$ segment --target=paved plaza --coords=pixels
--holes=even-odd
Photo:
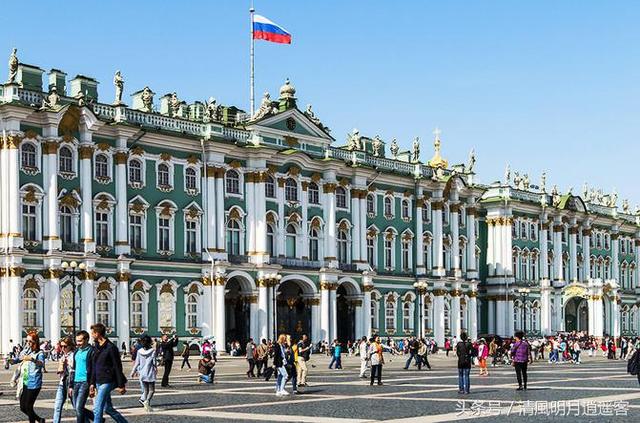
[[[114,404],[130,422],[188,422],[210,421],[223,422],[254,421],[335,422],[395,421],[410,422],[434,422],[470,419],[493,420],[500,414],[508,422],[529,420],[544,421],[640,421],[640,389],[635,378],[626,374],[626,362],[587,357],[582,365],[555,365],[539,362],[530,367],[529,391],[517,393],[513,368],[505,366],[490,369],[490,377],[477,377],[477,369],[473,369],[471,395],[458,395],[455,357],[431,356],[432,371],[403,370],[404,358],[400,356],[388,356],[383,372],[383,386],[369,386],[368,380],[358,379],[359,358],[344,357],[342,370],[327,370],[328,358],[318,355],[312,357],[308,387],[300,389],[300,395],[282,398],[274,396],[274,382],[261,379],[246,380],[246,362],[242,359],[226,357],[218,361],[215,385],[196,384],[196,372],[179,371],[179,362],[174,363],[171,388],[158,388],[153,401],[154,413],[148,415],[138,404],[139,388],[135,380],[129,382],[126,395],[113,394]],[[0,422],[24,421],[7,383],[9,372],[2,370],[3,394],[0,398]],[[37,404],[37,412],[49,421],[52,415],[55,390],[55,375],[49,372]],[[64,411],[65,421],[75,421],[71,411]],[[131,364],[127,361],[125,372],[129,371]],[[55,363],[47,366],[53,372]]]

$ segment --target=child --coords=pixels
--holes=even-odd
[[[199,374],[198,382],[213,383],[215,372],[214,368],[215,364],[215,361],[213,361],[210,354],[206,353],[199,362],[198,366],[198,370]]]
[[[145,410],[145,411],[150,412],[152,411],[150,403],[155,391],[155,386],[157,374],[156,355],[156,350],[153,348],[150,336],[145,335],[140,338],[141,347],[137,352],[135,361],[131,373],[130,377],[133,377],[137,372],[142,388],[142,395],[140,399]]]

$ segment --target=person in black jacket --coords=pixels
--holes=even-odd
[[[167,335],[163,335],[161,339],[160,347],[161,353],[164,369],[161,386],[164,387],[169,387],[169,377],[171,370],[174,358],[174,349],[178,344],[178,339],[176,334],[169,340]]]
[[[122,394],[126,393],[125,385],[127,381],[122,370],[122,363],[118,349],[110,340],[106,338],[106,329],[103,324],[98,323],[91,326],[91,334],[95,343],[89,379],[90,389],[89,394],[91,398],[95,397],[94,402],[94,423],[103,423],[103,413],[106,413],[119,423],[125,423],[128,421],[112,406],[111,395],[111,391],[117,388],[118,392]]]

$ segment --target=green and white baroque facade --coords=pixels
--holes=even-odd
[[[353,132],[344,146],[335,147],[329,131],[310,110],[298,110],[293,86],[287,81],[275,102],[266,96],[254,116],[214,102],[186,104],[171,93],[161,97],[158,112],[149,87],[132,94],[131,107],[121,103],[122,79],[113,105],[99,101],[96,80],[79,74],[68,82],[64,71],[50,70],[43,90],[43,69],[20,63],[0,92],[0,124],[4,132],[1,154],[0,300],[2,353],[31,329],[54,341],[72,331],[73,298],[75,294],[77,327],[86,328],[99,321],[108,326],[111,338],[126,342],[140,334],[176,333],[183,338],[215,337],[220,350],[230,339],[271,338],[275,332],[309,333],[313,340],[350,339],[374,333],[395,338],[418,334],[434,337],[439,344],[465,330],[474,338],[481,333],[509,335],[526,324],[528,332],[545,334],[560,330],[587,330],[595,336],[637,333],[639,234],[638,215],[629,213],[627,202],[618,210],[616,195],[585,189],[581,197],[529,184],[528,177],[507,171],[504,180],[487,186],[476,181],[473,154],[467,164],[450,166],[440,155],[440,135],[436,132],[434,158],[422,163],[417,140],[411,152]],[[60,267],[66,260],[87,264],[74,279]]]

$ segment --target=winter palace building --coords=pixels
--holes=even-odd
[[[477,181],[473,151],[466,164],[450,165],[442,155],[439,131],[431,144],[414,141],[411,151],[400,151],[395,140],[388,142],[353,131],[342,146],[309,107],[298,108],[294,86],[287,80],[274,100],[266,93],[258,110],[252,115],[215,101],[186,103],[173,92],[157,99],[149,86],[132,94],[126,106],[122,98],[124,81],[119,71],[114,78],[115,102],[99,99],[96,80],[79,74],[70,80],[62,70],[47,71],[18,61],[15,51],[10,60],[9,81],[0,86],[1,163],[0,278],[0,336],[2,352],[32,329],[53,340],[99,321],[107,326],[112,339],[126,342],[140,334],[177,333],[182,339],[216,338],[219,350],[229,341],[274,337],[274,333],[309,334],[313,340],[351,339],[375,333],[393,338],[422,334],[438,342],[460,333],[509,335],[524,327],[530,335],[583,329],[596,336],[638,334],[640,214],[630,211],[626,200],[618,207],[617,194],[584,187],[579,194],[547,187],[544,173],[537,185],[507,168],[503,180],[488,184]]]

